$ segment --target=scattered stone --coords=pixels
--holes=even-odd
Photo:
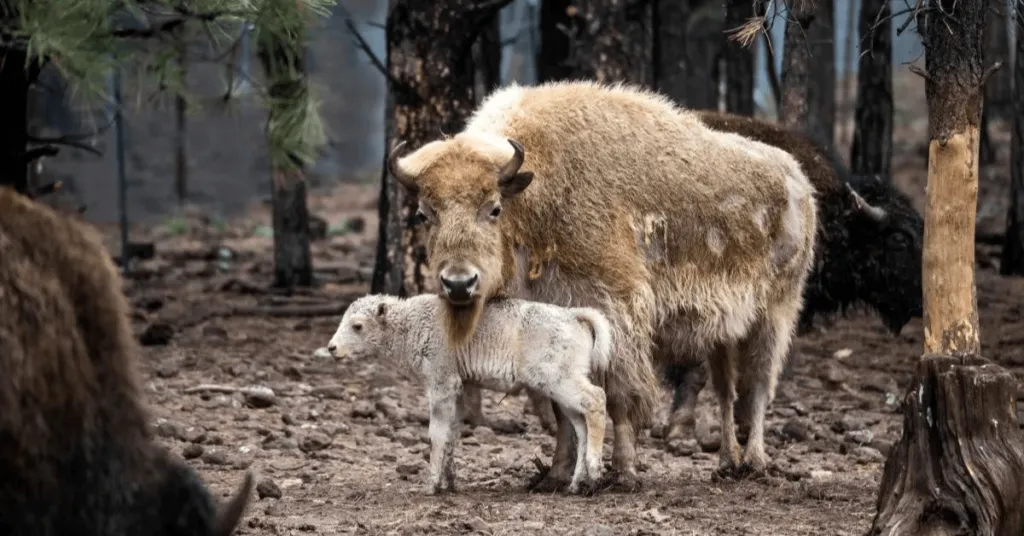
[[[872,431],[865,429],[860,430],[856,430],[848,432],[844,436],[847,441],[859,445],[865,445],[870,444],[874,437]]]
[[[381,460],[387,463],[392,463],[397,462],[397,457],[395,454],[391,453],[385,453],[381,455]]]
[[[671,454],[678,457],[688,457],[697,452],[699,445],[695,439],[675,439],[667,443],[667,451]]]
[[[213,465],[226,465],[230,462],[227,455],[224,451],[218,450],[216,451],[211,451],[207,452],[202,455],[202,460],[206,463]]]
[[[144,346],[160,346],[167,345],[173,336],[174,332],[173,328],[170,324],[163,322],[153,322],[146,327],[139,337],[140,344]]]
[[[154,373],[159,377],[166,379],[176,377],[180,371],[180,363],[176,360],[170,360],[159,364]]]
[[[473,436],[481,443],[492,443],[497,441],[497,435],[492,428],[485,426],[479,426],[473,429]]]
[[[810,424],[806,419],[798,418],[792,418],[785,423],[782,429],[782,434],[786,437],[795,441],[802,442],[809,440],[812,436]]]
[[[298,424],[297,420],[290,414],[286,413],[281,415],[281,419],[283,424],[291,426],[295,426]]]
[[[834,358],[840,360],[845,359],[849,357],[853,354],[853,350],[848,348],[844,348],[834,352],[833,355]]]
[[[720,434],[717,432],[710,432],[703,434],[699,434],[698,441],[703,452],[716,452],[719,450],[721,441]]]
[[[274,391],[267,387],[257,386],[259,387],[251,387],[247,388],[243,391],[246,403],[251,407],[256,408],[266,408],[272,406],[276,403],[276,397]]]
[[[396,472],[401,475],[407,476],[411,476],[415,475],[419,473],[421,469],[420,465],[416,464],[401,464],[396,467]]]
[[[386,397],[377,401],[375,405],[376,410],[387,419],[397,421],[403,421],[405,418],[406,412],[400,408],[396,402],[390,398]]]
[[[811,479],[817,480],[821,480],[830,479],[833,475],[832,471],[823,470],[819,469],[815,469],[810,471],[809,475]]]
[[[356,403],[351,412],[351,416],[354,418],[360,418],[371,419],[375,417],[376,411],[373,405],[366,401],[361,401]]]
[[[846,432],[865,429],[867,426],[864,420],[847,415],[844,415],[837,420],[832,422],[831,427],[832,431],[841,434]]]
[[[183,435],[183,440],[193,443],[200,443],[204,442],[207,438],[207,431],[200,427],[193,427],[186,430]]]
[[[469,520],[464,522],[465,528],[478,532],[488,534],[491,532],[490,526],[483,520],[479,517],[474,517]]]
[[[303,484],[303,480],[300,478],[289,478],[281,481],[280,486],[281,489],[287,489],[299,486]]]
[[[892,442],[884,439],[876,438],[868,445],[876,450],[881,454],[886,457],[888,456],[893,444]]]
[[[325,434],[317,432],[313,432],[303,438],[299,443],[299,449],[307,453],[319,451],[324,449],[330,445],[333,440]]]
[[[173,422],[162,419],[156,423],[156,432],[158,436],[166,438],[179,438],[181,435],[179,428]]]
[[[539,531],[545,529],[545,523],[541,521],[526,521],[521,524],[523,529],[533,531]]]
[[[186,459],[193,459],[198,458],[202,455],[204,451],[204,447],[201,445],[193,443],[190,443],[183,448],[182,452],[182,456]]]
[[[228,338],[228,334],[227,330],[222,327],[214,325],[207,325],[202,328],[201,332],[203,337],[216,338],[224,339]]]
[[[659,524],[664,522],[668,520],[671,516],[663,513],[657,508],[653,508],[646,511],[641,514],[641,517],[649,521]]]
[[[419,444],[421,440],[410,431],[406,430],[402,430],[394,435],[395,436],[391,439],[405,447],[411,447]]]
[[[278,499],[282,497],[282,489],[274,482],[270,478],[264,478],[257,483],[256,488],[259,499],[269,498]]]
[[[865,463],[884,463],[885,459],[884,455],[876,449],[871,447],[856,447],[850,453],[858,462]]]

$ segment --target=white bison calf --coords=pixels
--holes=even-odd
[[[550,397],[561,414],[571,422],[577,438],[576,465],[569,488],[572,493],[588,492],[600,474],[605,422],[606,393],[589,379],[591,373],[600,379],[608,369],[612,340],[612,329],[603,313],[591,308],[567,308],[536,302],[512,299],[496,300],[485,311],[469,343],[453,349],[442,326],[441,316],[447,313],[441,298],[431,293],[405,299],[384,295],[370,295],[359,299],[348,308],[327,348],[334,357],[392,359],[415,370],[425,379],[430,410],[429,434],[431,441],[430,471],[427,491],[434,495],[444,487],[454,491],[454,469],[453,452],[461,423],[460,400],[465,384],[502,392],[523,388]]]

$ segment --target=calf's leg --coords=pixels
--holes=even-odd
[[[445,487],[450,491],[455,491],[454,481],[455,477],[454,449],[458,438],[461,425],[459,411],[461,386],[458,382],[448,381],[431,386],[428,396],[430,403],[430,420],[428,432],[431,441],[430,468],[427,490],[427,494],[439,494]]]

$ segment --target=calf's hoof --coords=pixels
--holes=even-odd
[[[587,478],[582,478],[569,484],[568,492],[572,494],[582,496],[593,496],[597,490],[597,486],[594,480]]]

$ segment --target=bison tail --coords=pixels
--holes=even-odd
[[[577,320],[589,326],[593,336],[593,344],[591,352],[591,371],[596,374],[604,374],[609,368],[612,349],[612,327],[604,314],[594,308],[578,308],[574,310]]]

